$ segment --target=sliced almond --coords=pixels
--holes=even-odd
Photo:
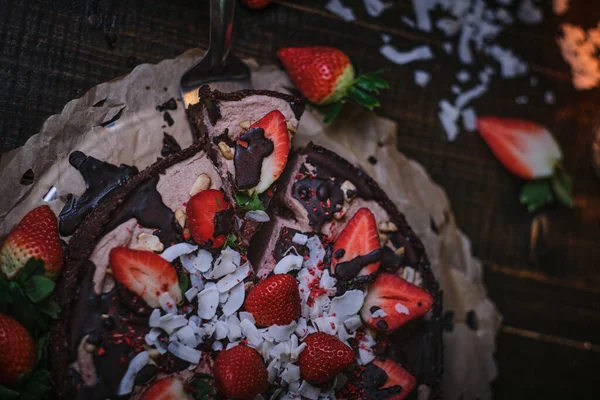
[[[250,121],[246,120],[239,123],[239,125],[242,129],[247,130],[251,126]]]
[[[182,209],[177,209],[175,212],[175,217],[181,228],[185,228],[187,217],[185,213]]]
[[[220,142],[219,141],[218,146],[224,158],[228,160],[232,160],[234,158],[234,154],[231,148],[224,142]]]
[[[138,249],[147,250],[155,252],[162,252],[164,249],[164,245],[160,241],[160,240],[157,236],[147,233],[143,232],[138,235],[138,245],[135,247]]]
[[[295,133],[297,129],[295,125],[290,121],[288,121],[286,122],[287,128],[288,130],[294,133]]]
[[[211,185],[211,179],[207,174],[203,173],[198,176],[189,192],[190,196],[194,196],[196,194],[205,190],[209,189]]]
[[[88,342],[87,340],[89,336],[90,335],[86,335],[83,340],[83,347],[86,352],[90,353],[94,353],[96,350],[96,346]]]
[[[397,227],[393,222],[389,221],[385,222],[381,222],[378,227],[379,231],[384,233],[388,233],[397,232],[398,228]]]
[[[347,212],[347,207],[343,206],[341,210],[335,213],[334,214],[334,218],[337,220],[339,220],[343,218]]]
[[[394,253],[397,255],[403,255],[405,252],[405,248],[403,247],[399,247],[401,248],[396,249]]]
[[[390,237],[386,234],[382,233],[379,234],[380,245],[383,247],[387,242],[389,238]]]

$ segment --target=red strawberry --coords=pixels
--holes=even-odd
[[[337,103],[341,105],[333,108],[326,118],[326,122],[334,118],[341,108],[342,103],[350,99],[370,109],[379,106],[379,101],[368,92],[377,93],[381,89],[389,88],[388,84],[380,77],[380,72],[362,75],[356,78],[354,69],[347,56],[340,50],[328,47],[301,47],[297,48],[285,48],[278,50],[277,55],[301,93],[313,103],[321,105]]]
[[[360,263],[356,265],[361,270],[357,270],[352,264],[346,264],[337,269],[337,266],[341,263],[346,263],[360,256],[366,256],[375,251],[381,249],[376,221],[372,212],[366,208],[360,208],[348,222],[344,229],[335,240],[332,254],[331,273],[340,278],[350,279],[356,276],[370,275],[378,271],[380,264],[380,253],[376,261],[362,267]]]
[[[255,287],[251,289],[245,301],[245,309],[252,314],[255,319],[257,326],[264,327],[268,327],[274,325],[287,325],[299,318],[301,310],[300,302],[300,298],[297,280],[292,275],[286,274],[277,274],[271,276],[266,279],[259,282]]]
[[[304,341],[307,345],[306,349],[301,353],[298,359],[298,364],[302,378],[312,383],[319,384],[327,381],[350,366],[355,362],[355,356],[353,350],[336,337],[322,332],[309,334]]]
[[[33,369],[35,361],[35,345],[32,337],[26,329],[16,320],[10,317],[0,313],[0,352],[0,383],[4,385],[11,385],[16,384],[22,374],[29,374]]]
[[[416,383],[416,381],[414,377],[398,364],[390,359],[386,359],[382,361],[376,358],[372,363],[387,373],[387,379],[380,389],[389,389],[393,387],[399,386],[402,390],[395,395],[386,399],[390,400],[402,400],[408,397],[414,388]]]
[[[214,189],[208,189],[200,192],[194,195],[188,202],[186,212],[188,218],[187,223],[194,241],[203,246],[207,245],[213,248],[220,248],[225,242],[228,232],[218,232],[215,236],[215,220],[218,213],[231,208],[231,204],[225,199],[221,191]]]
[[[242,0],[242,3],[247,7],[254,10],[259,10],[264,8],[273,1],[271,0]]]
[[[268,373],[262,358],[257,351],[249,347],[243,345],[239,345],[219,353],[215,361],[213,372],[217,389],[225,398],[232,399],[253,399],[259,394],[267,390],[268,386]]]
[[[558,144],[546,128],[529,121],[513,119],[502,119],[495,117],[483,117],[478,119],[478,128],[482,137],[486,142],[495,156],[506,168],[519,177],[528,180],[552,176],[555,167],[562,158],[562,154]]]
[[[191,399],[191,396],[185,391],[185,387],[182,381],[175,377],[170,376],[159,380],[147,389],[140,398],[140,400],[180,400]]]
[[[177,304],[182,300],[182,295],[175,268],[163,258],[151,251],[139,250],[135,250],[123,247],[112,248],[110,255],[110,263],[115,279],[132,292],[141,297],[150,306],[154,308],[160,307],[159,298],[160,294],[167,292]]]
[[[62,247],[59,236],[57,219],[55,215],[47,205],[42,205],[30,211],[11,232],[0,250],[0,265],[3,273],[10,278],[14,277],[31,257],[43,260],[47,278],[57,279],[61,272],[63,261]]]
[[[257,186],[249,191],[260,193],[266,191],[279,177],[283,171],[287,162],[291,144],[286,122],[284,115],[278,109],[270,112],[258,121],[251,125],[249,129],[258,128],[263,128],[265,138],[273,142],[274,148],[273,152],[264,158],[262,162],[260,180]]]
[[[375,280],[368,288],[368,292],[361,310],[361,317],[366,324],[380,331],[393,331],[409,321],[417,318],[429,311],[433,304],[433,297],[428,293],[422,289],[393,274],[387,273],[380,273]],[[374,313],[384,314],[384,316],[373,316]]]

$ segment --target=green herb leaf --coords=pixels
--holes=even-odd
[[[185,293],[190,287],[190,280],[188,275],[185,271],[181,271],[179,274],[178,280],[180,289],[182,293]]]
[[[47,334],[40,336],[41,337],[37,340],[36,347],[36,358],[35,365],[34,369],[37,369],[40,365],[45,366],[46,362],[47,349],[47,345],[48,335]]]
[[[54,299],[49,297],[38,303],[37,302],[37,307],[40,312],[45,315],[53,319],[57,319],[60,312],[60,308]]]
[[[29,378],[25,383],[22,389],[21,400],[38,400],[46,398],[50,387],[50,374],[48,370],[44,369],[39,369],[34,371]]]
[[[239,244],[239,238],[233,234],[229,234],[227,237],[225,242],[223,246],[223,249],[230,247],[230,248],[238,251],[242,250],[242,251],[246,250]]]
[[[355,80],[354,84],[364,90],[370,92],[378,93],[382,89],[388,89],[389,85],[382,76],[383,70],[379,70],[372,73],[365,74],[361,75]]]
[[[536,180],[525,183],[521,189],[520,196],[520,202],[527,207],[528,212],[534,212],[553,202],[554,201],[554,197],[549,179],[543,179],[541,180]]]
[[[215,394],[214,384],[212,383],[213,377],[209,375],[200,373],[194,375],[189,385],[194,399],[197,400],[206,400],[212,398]]]
[[[352,100],[361,105],[371,110],[375,107],[381,106],[379,102],[376,98],[365,91],[354,85],[350,90],[348,97]]]
[[[30,258],[19,272],[16,277],[16,281],[20,286],[24,286],[28,279],[34,276],[44,275],[45,273],[44,264],[42,260],[33,258]]]
[[[570,176],[559,165],[555,170],[551,182],[553,191],[556,197],[561,204],[567,207],[573,207],[572,192],[572,180]]]
[[[260,210],[264,211],[265,208],[257,193],[250,195],[243,193],[234,193],[235,200],[239,209],[244,212],[256,210]]]
[[[21,397],[19,392],[2,385],[0,385],[0,399],[13,400],[13,399],[17,400]]]
[[[344,102],[340,101],[335,103],[334,103],[329,106],[325,108],[325,115],[324,120],[323,122],[327,124],[333,121],[339,114],[343,106]]]
[[[24,292],[29,298],[32,302],[37,303],[44,299],[53,291],[55,287],[55,283],[51,280],[41,275],[34,275],[29,278],[23,285]]]

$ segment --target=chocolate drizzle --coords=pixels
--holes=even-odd
[[[165,132],[163,132],[163,146],[161,150],[161,155],[164,157],[177,152],[181,150],[181,147],[177,142],[172,136]]]
[[[183,241],[182,231],[180,226],[175,219],[174,213],[170,208],[165,205],[159,192],[156,188],[160,176],[156,175],[136,188],[117,212],[106,228],[106,232],[110,232],[124,222],[134,217],[139,224],[147,228],[157,229],[154,233],[166,247]]]
[[[72,235],[83,220],[99,203],[102,199],[112,191],[126,182],[134,175],[138,173],[137,168],[123,164],[118,167],[90,156],[86,156],[82,151],[75,151],[70,154],[69,163],[80,172],[85,182],[86,190],[80,197],[76,197],[70,194],[67,202],[61,211],[59,217],[59,231],[62,236],[67,236]]]
[[[236,185],[238,189],[248,189],[254,187],[260,182],[261,171],[264,158],[273,153],[274,149],[274,143],[269,139],[265,138],[265,131],[261,128],[252,128],[243,133],[240,137],[236,145],[236,149],[234,159]]]
[[[358,256],[348,261],[338,263],[335,267],[335,276],[341,279],[351,279],[357,276],[361,269],[366,266],[380,260],[382,255],[381,249],[376,249],[365,255]]]
[[[307,211],[311,226],[318,230],[324,223],[333,219],[335,213],[342,210],[344,202],[344,197],[343,192],[336,182],[329,179],[324,180],[315,178],[306,178],[297,181],[293,184],[292,191],[293,197],[299,201]]]

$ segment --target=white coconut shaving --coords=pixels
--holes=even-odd
[[[538,7],[530,0],[522,0],[519,7],[517,15],[518,19],[522,22],[529,25],[535,25],[541,23],[543,19],[543,14],[542,9]]]
[[[431,21],[429,15],[429,2],[422,0],[412,0],[413,8],[415,12],[416,21],[417,28],[422,31],[427,32],[431,32],[432,26]]]
[[[515,98],[515,103],[519,105],[523,105],[528,103],[529,101],[529,97],[525,95],[522,95]]]
[[[475,110],[471,107],[461,110],[461,115],[463,123],[463,128],[468,132],[474,132],[477,128],[477,118]],[[414,269],[409,267],[404,269],[410,268],[414,274]]]
[[[135,378],[144,366],[147,365],[150,359],[148,351],[143,351],[134,356],[129,363],[128,368],[123,377],[119,385],[117,393],[120,396],[126,395],[132,392],[135,384]]]
[[[177,258],[185,254],[189,254],[198,249],[198,246],[183,242],[184,243],[179,243],[171,246],[162,252],[161,257],[169,262],[173,261]]]
[[[215,286],[206,286],[198,295],[198,316],[203,319],[210,319],[215,316],[219,302],[219,292]]]
[[[159,303],[163,310],[169,314],[177,314],[177,306],[176,301],[172,298],[168,292],[163,292],[158,296]]]
[[[427,86],[431,79],[431,75],[427,72],[422,70],[416,70],[414,73],[414,81],[418,86],[423,87]]]
[[[364,293],[360,290],[347,290],[342,296],[338,296],[333,298],[331,303],[330,312],[329,310],[330,315],[334,315],[343,320],[345,317],[354,315],[358,313],[362,307],[364,300]]]
[[[245,297],[245,288],[243,282],[240,282],[229,291],[229,296],[227,301],[222,308],[223,313],[225,316],[229,316],[236,312],[240,309],[243,304]]]
[[[169,343],[168,347],[168,351],[178,358],[183,360],[194,364],[198,364],[202,355],[201,351],[195,349],[178,342],[174,341]]]
[[[436,28],[443,32],[445,36],[451,37],[456,35],[461,29],[461,24],[457,20],[450,18],[440,18],[436,23]]]
[[[393,3],[389,2],[385,2],[381,0],[363,0],[365,8],[369,16],[376,18],[380,16],[385,10],[393,6]]]
[[[323,316],[325,317],[321,317],[312,319],[313,325],[321,332],[326,333],[332,335],[336,335],[339,327],[339,321],[338,317],[330,316],[332,317]]]
[[[292,238],[292,242],[296,244],[302,245],[306,245],[306,244],[308,240],[308,236],[304,234],[299,233],[295,233],[293,237]]]
[[[416,61],[430,60],[434,58],[434,55],[429,46],[424,45],[416,47],[408,51],[401,52],[393,46],[388,44],[384,44],[380,49],[380,53],[389,60],[399,65],[404,65]]]
[[[197,287],[192,286],[192,287],[185,292],[185,296],[188,301],[191,302],[197,295],[199,291]]]
[[[222,293],[230,290],[239,283],[243,281],[248,275],[250,271],[250,265],[247,261],[246,263],[238,268],[233,272],[227,275],[221,279],[217,282],[217,287],[218,291]]]
[[[325,6],[325,9],[338,16],[344,20],[344,21],[349,22],[356,20],[353,10],[351,8],[344,5],[341,0],[329,0]]]
[[[553,92],[551,91],[546,91],[544,94],[544,99],[545,103],[551,105],[555,104],[555,96]]]
[[[445,132],[447,137],[448,141],[454,141],[458,135],[458,130],[457,121],[460,114],[460,111],[451,104],[445,99],[442,99],[439,103],[439,109],[438,116]]]
[[[285,274],[293,270],[299,270],[302,266],[304,260],[302,256],[298,255],[289,254],[282,258],[276,265],[273,271],[276,274]]]
[[[400,313],[398,314],[403,314],[410,315],[410,311],[409,310],[404,304],[400,303],[396,303],[394,307],[395,307],[396,312]]]
[[[506,79],[513,78],[525,75],[528,71],[528,67],[526,63],[517,57],[513,52],[498,45],[492,45],[487,51],[490,56],[500,63],[501,71],[501,76]]]
[[[265,211],[261,210],[250,210],[252,211],[248,211],[245,215],[245,219],[246,218],[249,220],[257,222],[261,222],[261,223],[270,221],[270,217],[269,216]]]
[[[308,381],[304,380],[301,385],[300,388],[300,394],[304,397],[311,400],[318,400],[321,390],[317,387],[311,385]]]
[[[228,246],[226,249],[222,250],[220,255],[217,259],[214,264],[213,270],[209,273],[205,274],[207,279],[217,279],[222,277],[235,271],[238,267],[240,263],[241,259],[240,253],[232,249]]]

